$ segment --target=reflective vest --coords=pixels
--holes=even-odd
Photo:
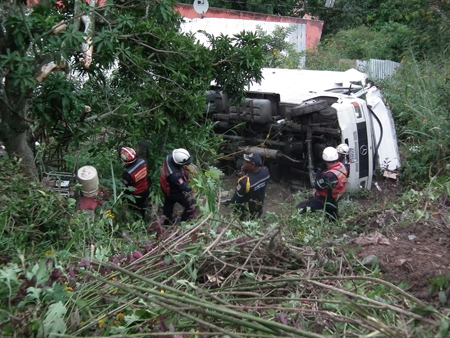
[[[163,166],[160,177],[161,188],[166,196],[171,196],[172,191],[171,186],[169,182],[168,177],[178,171],[182,172],[182,173],[187,184],[189,184],[189,176],[188,172],[184,166],[180,169],[181,168],[177,167],[173,160],[171,153],[169,156],[167,156],[163,164]]]
[[[132,192],[133,195],[137,195],[142,193],[149,189],[148,180],[148,167],[146,162],[142,159],[138,159],[137,161],[130,166],[126,168],[126,172],[127,176],[131,177],[131,186],[136,189]]]
[[[331,173],[335,175],[337,177],[338,181],[337,185],[332,189],[332,196],[335,201],[337,201],[344,193],[346,189],[346,183],[348,182],[347,171],[344,165],[340,162],[336,162],[333,166],[331,166],[329,170],[326,171],[326,173]],[[317,189],[316,194],[316,195],[324,197],[327,197],[329,188],[326,190],[318,191]]]

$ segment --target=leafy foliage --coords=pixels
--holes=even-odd
[[[32,171],[34,165],[26,141],[15,149],[12,142],[18,121],[25,126],[19,130],[22,136],[31,124],[36,139],[47,145],[44,164],[60,162],[61,158],[52,158],[63,149],[77,148],[88,136],[92,139],[108,130],[108,138],[105,148],[113,149],[122,144],[136,145],[143,139],[151,139],[155,151],[151,154],[159,159],[165,155],[166,150],[184,145],[187,149],[201,143],[203,152],[214,148],[210,133],[201,133],[202,127],[196,123],[204,112],[204,93],[212,81],[224,86],[233,94],[241,92],[249,82],[260,80],[262,63],[261,44],[255,35],[244,33],[235,36],[214,38],[211,50],[197,43],[192,35],[179,33],[180,15],[173,9],[174,1],[156,1],[149,6],[144,3],[136,4],[129,2],[119,5],[94,7],[75,2],[64,3],[64,10],[43,1],[39,5],[29,9],[29,15],[21,15],[20,4],[2,7],[6,46],[0,53],[3,80],[0,84],[7,94],[2,101],[2,118],[0,136],[9,151],[26,157]],[[90,59],[82,49],[87,41],[93,51],[92,64],[87,66]],[[34,74],[44,73],[42,66],[54,68],[37,82]],[[64,69],[65,73],[56,74],[55,71]],[[56,34],[55,28],[61,28]]]
[[[399,51],[405,51],[413,37],[406,26],[393,23],[390,27],[379,31],[374,30],[364,26],[349,30],[341,31],[323,41],[320,45],[319,51],[317,52],[320,56],[327,55],[334,55],[337,60],[342,59],[364,60],[373,59],[385,59],[399,62],[404,55],[399,55]],[[309,64],[313,63],[313,60],[308,60]]]
[[[264,57],[262,51],[262,40],[254,33],[245,31],[230,38],[221,34],[217,38],[203,31],[210,41],[213,53],[213,64],[215,68],[215,77],[218,85],[234,100],[238,102],[245,98],[245,94],[243,90],[247,85],[253,82],[259,82],[261,79],[261,73],[257,74],[252,71],[254,68],[261,69],[264,64]],[[239,87],[235,87],[237,83]]]
[[[0,248],[2,252],[2,262],[8,262],[11,256],[21,252],[33,250],[48,251],[52,245],[56,244],[55,239],[68,241],[68,227],[70,216],[70,208],[74,208],[75,200],[65,198],[58,194],[47,190],[39,184],[26,179],[20,174],[21,162],[14,163],[14,161],[0,160],[0,170],[2,179],[0,202],[0,223],[2,236],[0,242]]]
[[[323,7],[321,1],[313,0],[306,3],[302,13],[308,13],[316,16],[325,21],[325,36],[331,41],[336,39],[335,43],[340,43],[340,36],[347,35],[349,40],[342,48],[349,48],[343,54],[358,52],[348,58],[356,57],[367,59],[373,57],[372,55],[385,55],[380,59],[400,60],[408,50],[412,50],[415,56],[421,59],[424,55],[431,56],[449,43],[448,39],[450,26],[448,20],[449,7],[445,2],[436,2],[432,3],[428,0],[418,0],[405,2],[397,0],[384,1],[368,0],[356,2],[352,0],[336,1],[333,8]],[[353,42],[351,41],[352,37],[357,39]],[[362,44],[367,40],[367,46]],[[361,30],[362,26],[367,27]]]
[[[449,172],[447,166],[449,155],[448,150],[450,141],[445,131],[449,128],[449,121],[448,117],[450,113],[449,93],[449,59],[443,55],[441,58],[437,57],[434,61],[421,62],[412,56],[405,57],[402,61],[402,66],[392,80],[383,83],[384,95],[390,106],[396,121],[397,132],[404,145],[404,150],[408,155],[404,165],[403,178],[414,181],[428,182],[430,178],[436,175],[445,175]]]
[[[286,41],[289,36],[296,28],[290,27],[285,27],[277,26],[271,34],[267,34],[259,25],[257,28],[257,35],[262,40],[263,46],[263,52],[265,59],[264,67],[273,68],[298,68],[302,54],[296,51],[295,45]]]

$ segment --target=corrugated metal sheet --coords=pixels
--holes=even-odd
[[[292,23],[290,23],[289,26],[290,28],[294,27],[294,31],[290,34],[289,39],[289,43],[293,44],[296,46],[296,50],[297,52],[301,52],[306,50],[306,25],[300,25]],[[304,56],[299,60],[299,64],[300,68],[305,66],[305,62],[306,60]]]
[[[370,79],[385,79],[394,74],[396,69],[402,65],[397,62],[386,60],[370,59],[369,61],[357,60],[356,64],[356,68],[360,71],[366,73]]]

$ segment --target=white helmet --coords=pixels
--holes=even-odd
[[[322,159],[327,162],[333,162],[338,160],[338,151],[333,147],[328,147],[324,149],[322,155]]]
[[[189,153],[186,149],[181,148],[173,150],[172,155],[174,162],[179,165],[189,165],[191,162],[191,157]]]
[[[346,155],[350,154],[349,153],[349,146],[347,144],[343,143],[343,144],[338,145],[336,149],[337,149],[338,153]]]

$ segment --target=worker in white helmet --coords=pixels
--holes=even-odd
[[[192,189],[189,185],[189,173],[187,166],[191,164],[191,157],[189,153],[186,149],[180,148],[172,151],[166,158],[163,165],[162,172],[160,177],[161,185],[165,198],[163,209],[163,213],[166,219],[165,224],[169,224],[173,221],[172,217],[175,204],[178,203],[184,208],[184,210],[181,216],[181,221],[187,221],[194,215],[196,201],[191,196]]]
[[[346,167],[347,173],[347,177],[351,176],[350,175],[350,165],[348,157],[350,148],[349,147],[346,143],[342,143],[336,147],[336,149],[338,152],[338,161],[342,163]]]
[[[347,175],[347,171],[344,165],[338,161],[338,153],[335,147],[326,147],[322,154],[322,158],[327,168],[327,171],[318,171],[316,176],[314,197],[307,201],[300,203],[297,207],[301,213],[306,212],[308,208],[312,211],[325,210],[327,217],[331,220],[336,220],[338,216],[338,208],[337,203],[339,199],[344,193],[346,188],[346,184],[348,180]]]

